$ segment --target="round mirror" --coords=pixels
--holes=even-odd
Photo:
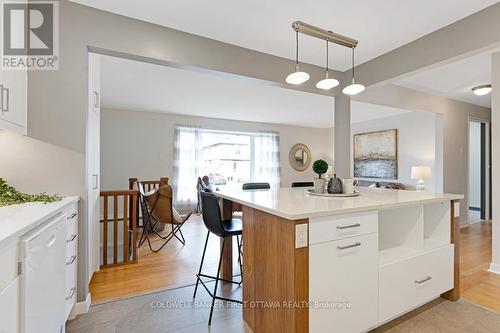
[[[309,166],[311,162],[311,153],[308,147],[304,144],[298,143],[293,146],[290,151],[289,156],[289,160],[292,168],[298,171],[302,171],[306,170]]]

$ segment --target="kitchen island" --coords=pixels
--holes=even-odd
[[[310,196],[304,188],[284,188],[277,190],[225,190],[214,192],[220,199],[223,218],[231,218],[234,210],[242,210],[244,247],[243,254],[243,318],[254,332],[264,333],[271,332],[362,332],[374,328],[440,296],[453,301],[459,299],[459,257],[457,212],[456,203],[464,196],[399,190],[361,189],[360,196],[351,198],[330,198]],[[223,279],[232,277],[232,251],[224,252],[222,268]]]

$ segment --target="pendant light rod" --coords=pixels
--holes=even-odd
[[[357,40],[320,28],[300,21],[296,21],[292,23],[292,27],[296,32],[301,33],[317,38],[324,40],[343,46],[351,48],[355,48],[359,42]]]

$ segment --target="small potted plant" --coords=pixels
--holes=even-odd
[[[314,178],[314,182],[315,192],[318,193],[324,193],[326,179],[322,177],[327,171],[328,169],[328,164],[326,161],[319,159],[321,160],[316,160],[313,164],[313,170],[317,175],[318,173],[318,178]]]

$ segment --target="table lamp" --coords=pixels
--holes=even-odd
[[[419,191],[424,191],[425,187],[425,184],[424,179],[428,179],[431,178],[431,167],[427,166],[413,166],[411,170],[411,179],[415,179],[418,180],[417,183],[416,190]]]

